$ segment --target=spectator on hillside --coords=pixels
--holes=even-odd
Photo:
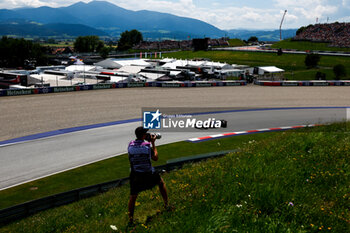
[[[309,26],[303,31],[293,38],[296,40],[306,40],[316,42],[323,42],[330,43],[330,46],[335,47],[350,47],[350,23],[334,23],[330,24],[318,24]]]

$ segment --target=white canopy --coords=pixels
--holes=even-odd
[[[151,64],[147,62],[143,59],[110,59],[114,62],[118,64],[122,67],[127,66],[136,66],[147,67],[151,66]]]
[[[65,70],[74,72],[77,71],[92,71],[96,70],[96,66],[84,65],[72,65],[67,67],[66,66]]]
[[[152,73],[142,72],[138,74],[142,76],[143,76],[150,80],[155,80],[164,76],[166,76],[165,74],[159,73]]]
[[[268,66],[264,67],[260,67],[258,68],[265,72],[272,73],[280,73],[285,71],[285,70],[278,68],[274,66]]]
[[[119,71],[128,73],[135,74],[139,73],[144,67],[140,66],[124,66],[119,69],[117,70]]]

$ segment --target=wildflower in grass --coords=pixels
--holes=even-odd
[[[115,225],[110,225],[110,228],[115,231],[119,230],[118,229]]]
[[[237,204],[236,207],[241,208],[243,206],[241,204]]]
[[[294,206],[293,202],[289,202],[288,205],[293,207]]]

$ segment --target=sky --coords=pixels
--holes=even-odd
[[[287,12],[283,26],[284,29],[291,28],[297,28],[311,24],[315,24],[317,19],[319,23],[334,22],[350,22],[350,0],[210,0],[128,0],[105,0],[124,8],[131,10],[149,10],[173,14],[180,16],[189,17],[205,21],[221,29],[278,29],[285,9]],[[0,9],[10,9],[22,7],[36,7],[45,6],[56,7],[67,6],[80,1],[78,0],[0,0]],[[90,2],[91,0],[79,0],[85,2]]]

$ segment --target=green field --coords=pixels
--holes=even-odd
[[[285,70],[285,77],[289,79],[298,80],[314,80],[316,72],[323,72],[327,74],[326,78],[329,80],[334,80],[335,76],[332,70],[335,65],[342,64],[346,67],[347,73],[347,77],[343,79],[350,79],[350,57],[328,56],[321,56],[318,69],[307,69],[304,63],[306,55],[292,54],[283,54],[281,57],[274,53],[239,52],[235,51],[200,51],[196,52],[188,51],[182,51],[180,52],[170,53],[163,56],[181,59],[208,58],[214,61],[225,62],[231,64],[247,65],[252,67],[259,66],[276,66]]]
[[[270,137],[242,142],[239,152],[230,154],[224,157],[186,166],[183,169],[162,175],[168,187],[170,202],[174,209],[166,212],[162,207],[162,200],[156,188],[142,193],[137,200],[135,213],[136,223],[134,232],[328,232],[348,232],[350,221],[350,190],[349,186],[350,165],[349,161],[350,135],[346,130],[348,126],[340,123],[329,126],[270,134]],[[0,232],[113,232],[110,225],[117,227],[117,232],[129,232],[132,228],[127,228],[127,204],[130,186],[126,185],[95,197],[43,212],[1,228]],[[210,141],[217,148],[221,146],[221,140]],[[227,142],[235,138],[229,138]]]
[[[228,41],[230,46],[233,47],[245,46],[247,44],[243,43],[245,42],[239,39],[229,39],[229,41]]]
[[[271,46],[273,48],[292,49],[303,51],[308,51],[306,50],[313,51],[311,50],[320,51],[339,51],[350,52],[350,48],[344,48],[330,47],[328,43],[320,43],[304,41],[293,41],[289,39],[288,40],[284,40],[276,43]]]

